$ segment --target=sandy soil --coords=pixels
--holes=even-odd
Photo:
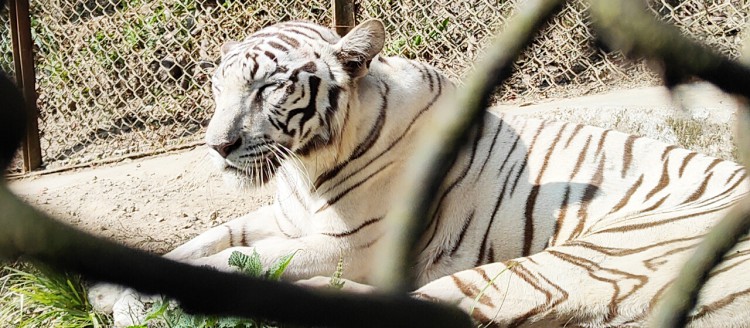
[[[257,192],[242,192],[225,187],[206,157],[207,149],[202,146],[188,151],[123,162],[117,164],[61,173],[29,176],[11,182],[11,189],[32,204],[75,226],[98,235],[105,236],[135,247],[162,253],[204,230],[232,219],[272,201],[273,187]],[[677,116],[711,125],[712,133],[721,137],[710,139],[712,148],[723,150],[731,148],[730,128],[735,107],[733,101],[710,86],[699,85],[681,91],[673,96],[662,88],[642,88],[580,98],[546,102],[520,108],[500,106],[497,110],[545,118],[560,118],[565,120],[610,127],[671,142],[675,141],[674,133],[670,134],[665,118]],[[701,150],[711,153],[711,147]],[[682,104],[683,110],[675,102]]]
[[[130,161],[108,166],[83,169],[76,171],[28,177],[11,182],[10,187],[25,200],[62,220],[94,234],[115,239],[128,245],[161,253],[167,251],[187,239],[211,227],[235,218],[272,201],[272,189],[256,192],[242,192],[224,186],[221,178],[214,173],[211,164],[206,157],[207,150],[204,146],[187,151]]]

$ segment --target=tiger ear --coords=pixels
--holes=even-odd
[[[346,71],[354,78],[360,77],[366,74],[371,61],[383,48],[385,41],[385,29],[383,24],[380,20],[374,19],[370,19],[356,26],[337,43],[336,47],[337,51],[336,55]]]
[[[233,50],[236,46],[240,44],[240,42],[231,40],[226,42],[221,46],[220,50],[222,58],[223,57],[228,53]]]

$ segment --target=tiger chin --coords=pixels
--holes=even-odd
[[[438,190],[438,201],[415,251],[418,288],[413,297],[456,304],[480,323],[501,327],[610,327],[647,325],[652,307],[704,235],[748,190],[747,172],[739,165],[650,139],[585,125],[528,119],[491,113],[473,130]],[[418,61],[381,55],[386,36],[382,22],[369,19],[341,38],[328,28],[305,22],[286,22],[263,28],[240,42],[229,42],[221,48],[221,62],[211,79],[216,107],[205,138],[214,160],[227,179],[240,186],[258,186],[274,180],[277,188],[274,203],[204,232],[164,256],[174,260],[231,271],[228,261],[231,252],[258,253],[266,267],[288,254],[295,254],[282,278],[308,286],[324,285],[343,258],[343,276],[359,291],[366,291],[376,252],[387,230],[383,220],[398,194],[405,163],[414,152],[417,136],[438,118],[433,112],[450,99],[454,85],[437,69]],[[750,239],[745,238],[711,276],[690,319],[691,327],[748,326],[750,315]],[[102,288],[96,294],[103,308],[115,310],[116,325],[126,325],[139,316],[119,314],[117,309],[140,309],[143,298],[132,291]]]

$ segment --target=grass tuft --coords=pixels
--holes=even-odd
[[[111,318],[101,313],[95,312],[88,301],[85,285],[80,276],[69,274],[63,274],[41,267],[33,267],[27,264],[17,264],[12,266],[4,266],[0,272],[0,326],[25,327],[58,327],[62,328],[101,327],[109,327]]]
[[[26,327],[95,328],[111,326],[112,317],[94,311],[87,297],[86,285],[80,276],[69,274],[60,274],[42,267],[20,263],[0,268],[0,327]],[[143,322],[129,328],[151,328],[155,327],[176,328],[263,328],[278,327],[277,324],[260,320],[229,317],[218,317],[187,314],[173,303],[165,300],[153,304],[152,309]],[[249,255],[239,252],[232,253],[228,263],[243,273],[256,278],[275,280],[279,280],[296,253],[290,254],[281,258],[267,268],[263,267],[259,254],[254,251]],[[344,285],[341,279],[343,272],[343,257],[331,279],[331,287],[339,289]]]
[[[667,125],[673,130],[679,145],[689,149],[694,148],[697,146],[702,146],[700,143],[702,139],[704,131],[703,130],[703,125],[698,121],[687,119],[681,119],[673,117],[668,117],[666,120]]]

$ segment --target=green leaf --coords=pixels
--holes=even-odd
[[[416,35],[412,37],[412,42],[413,46],[417,46],[421,45],[423,40],[421,35]]]
[[[156,318],[163,316],[169,306],[169,302],[167,301],[163,301],[155,304],[156,308],[152,311],[146,316],[145,321],[147,322]]]
[[[261,278],[263,271],[262,264],[260,258],[260,256],[254,248],[252,255],[247,255],[238,251],[233,251],[228,260],[228,264],[237,268],[243,273],[248,275],[252,277]]]
[[[292,258],[293,258],[297,251],[285,256],[276,261],[266,273],[266,278],[271,280],[278,281],[283,273],[291,262]]]
[[[445,18],[440,24],[438,28],[439,31],[444,31],[447,27],[449,23],[449,18]]]

